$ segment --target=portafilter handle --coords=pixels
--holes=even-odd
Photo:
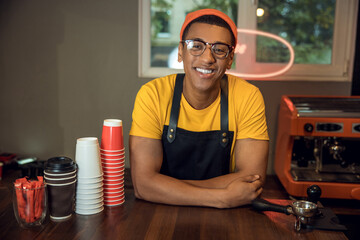
[[[307,201],[313,202],[313,203],[317,204],[317,203],[319,200],[322,193],[321,188],[317,185],[313,185],[307,188],[307,194],[308,196]]]
[[[292,213],[291,209],[293,208],[289,205],[285,206],[271,203],[265,200],[260,198],[257,198],[253,200],[252,203],[253,208],[259,211],[272,211],[277,212],[284,213],[288,215]]]

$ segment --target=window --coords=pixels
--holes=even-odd
[[[153,27],[157,38],[164,38],[169,37],[170,30],[169,29],[170,11],[160,11],[154,13],[154,16],[151,21],[152,21],[152,27]]]
[[[179,31],[187,13],[194,10],[204,8],[215,8],[228,14],[234,21],[239,29],[237,49],[245,49],[245,51],[237,51],[233,67],[229,72],[236,75],[243,76],[248,79],[264,79],[263,75],[283,69],[288,63],[290,59],[290,53],[283,43],[259,34],[242,33],[241,29],[257,30],[270,33],[280,37],[290,43],[295,52],[294,65],[283,75],[266,79],[285,80],[337,81],[351,81],[354,56],[357,12],[359,0],[222,0],[139,0],[139,14],[140,18],[139,39],[139,76],[144,77],[158,77],[173,73],[182,72],[182,64],[177,62],[177,49],[179,40]]]

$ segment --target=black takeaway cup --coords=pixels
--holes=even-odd
[[[76,186],[77,176],[77,166],[75,162],[71,158],[60,156],[62,157],[55,157],[48,159],[45,164],[44,171],[44,179],[47,185],[48,191],[48,203],[49,207],[50,219],[56,221],[60,221],[69,219],[72,215],[74,211],[75,201]]]

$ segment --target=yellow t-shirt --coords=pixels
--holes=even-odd
[[[265,112],[265,107],[263,98],[258,88],[242,79],[228,74],[228,97],[229,131],[234,131],[234,137],[231,152],[231,159],[230,168],[232,172],[235,168],[234,155],[234,146],[236,139],[242,139],[249,138],[263,140],[269,140],[268,136]],[[176,74],[155,79],[142,86],[137,95],[132,116],[132,123],[130,135],[138,136],[156,139],[161,139],[164,125],[168,125],[170,117]],[[190,131],[198,132],[216,130],[220,130],[220,90],[217,99],[207,108],[200,110],[193,109],[183,96],[181,98],[178,123],[177,127]]]

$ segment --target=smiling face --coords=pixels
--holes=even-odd
[[[184,89],[197,91],[202,93],[213,92],[217,94],[220,87],[220,81],[226,70],[231,68],[234,54],[233,51],[224,59],[219,59],[215,58],[208,45],[203,54],[199,56],[193,56],[187,48],[185,43],[180,43],[179,50],[178,60],[183,61],[185,74],[185,78]],[[231,39],[232,35],[228,29],[216,25],[212,25],[205,23],[193,23],[190,27],[184,39],[199,39],[205,42],[212,43],[225,43],[231,46]]]

